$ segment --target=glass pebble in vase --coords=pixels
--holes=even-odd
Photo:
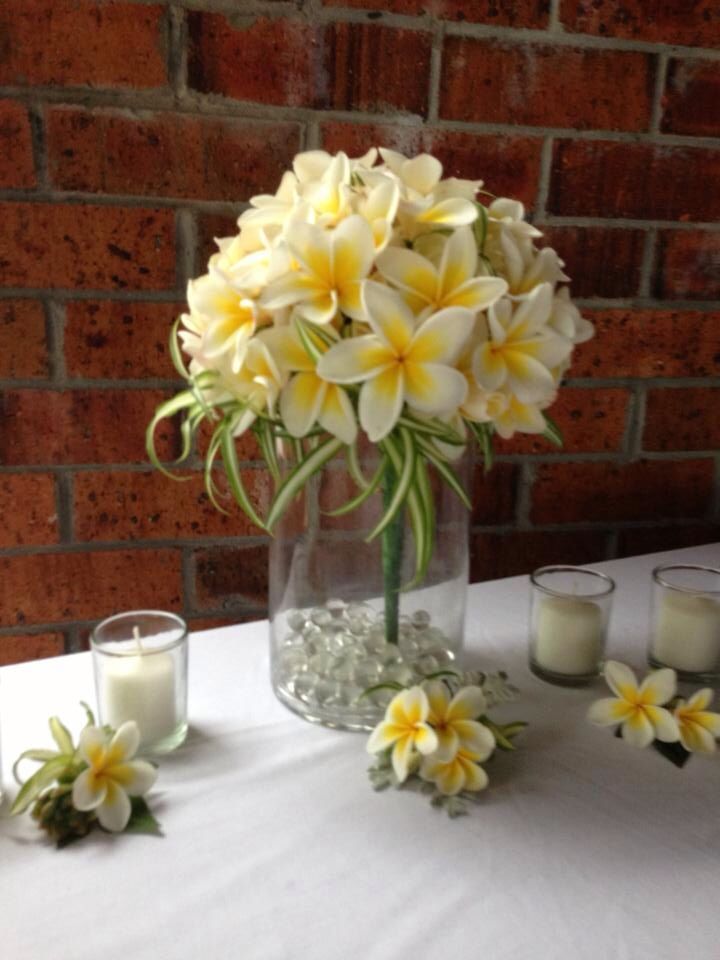
[[[274,529],[270,550],[269,584],[272,686],[281,703],[307,720],[342,729],[369,730],[378,722],[394,693],[392,684],[409,685],[444,669],[457,669],[462,652],[468,572],[469,513],[457,496],[430,468],[429,475],[435,516],[433,549],[425,573],[417,583],[416,546],[406,507],[380,535],[367,540],[384,512],[388,495],[381,487],[356,508],[340,515],[336,512],[358,495],[358,488],[341,458],[311,478],[300,495]],[[368,447],[360,463],[361,473],[370,480],[378,466],[378,450]],[[466,454],[452,465],[466,491],[469,487],[470,465]],[[287,448],[280,448],[282,471],[292,470],[293,459]]]

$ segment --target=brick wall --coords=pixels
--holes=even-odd
[[[473,541],[475,579],[506,575],[549,561],[583,561],[720,539],[720,403],[720,7],[712,0],[309,0],[145,2],[78,0],[5,0],[0,7],[0,507],[0,663],[81,648],[91,622],[117,609],[149,605],[182,610],[196,626],[258,616],[264,612],[266,543],[243,518],[219,516],[209,505],[197,479],[178,486],[147,470],[143,431],[157,400],[177,388],[165,342],[189,277],[203,268],[215,236],[229,232],[249,195],[271,189],[297,149],[316,146],[362,152],[371,143],[438,153],[450,174],[482,176],[493,191],[520,197],[567,261],[574,292],[599,329],[597,339],[582,347],[556,410],[568,443],[560,453],[530,438],[503,444],[496,470],[476,481]],[[248,481],[262,498],[268,486],[251,443],[242,443]],[[168,459],[177,448],[177,436],[168,425],[161,444]]]

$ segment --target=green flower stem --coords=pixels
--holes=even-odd
[[[404,538],[404,508],[399,510],[394,518],[385,528],[382,533],[382,557],[384,592],[385,634],[387,643],[397,644],[399,636],[399,615],[402,561]],[[387,510],[392,501],[397,479],[394,468],[388,463],[382,482],[383,510]]]

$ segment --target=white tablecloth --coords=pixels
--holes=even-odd
[[[487,767],[492,784],[470,816],[452,821],[419,794],[370,790],[364,736],[327,730],[303,722],[274,701],[268,682],[267,624],[259,623],[198,633],[191,640],[190,703],[192,730],[186,745],[163,762],[151,800],[166,837],[95,835],[59,853],[45,843],[29,817],[0,819],[0,957],[4,960],[332,960],[463,957],[493,960],[663,960],[720,956],[720,918],[716,904],[720,872],[720,757],[693,757],[682,772],[652,750],[637,751],[584,721],[585,710],[604,687],[576,691],[549,686],[530,675],[526,665],[527,577],[471,587],[467,634],[471,664],[508,669],[524,695],[507,713],[531,722],[517,754],[497,756]],[[85,721],[77,701],[94,698],[89,654],[7,667],[0,674],[4,785],[9,788],[11,760],[26,747],[49,745],[45,718],[56,712],[78,731]],[[618,580],[610,653],[644,669],[650,570],[662,555],[598,564]],[[674,556],[720,565],[720,546],[677,552]]]

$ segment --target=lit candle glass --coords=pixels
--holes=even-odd
[[[714,681],[720,674],[720,569],[690,564],[672,564],[658,567],[653,571],[652,626],[648,658],[650,665],[673,667],[684,680]]]
[[[99,717],[101,722],[116,728],[130,719],[138,723],[142,749],[148,753],[166,753],[182,743],[187,731],[187,629],[183,620],[173,614],[156,611],[134,611],[113,616],[99,624],[92,633],[91,642]]]
[[[590,681],[598,675],[604,651],[614,583],[605,573],[565,565],[540,568],[531,575],[530,648],[530,667],[535,674],[548,681],[564,685],[579,685]]]

